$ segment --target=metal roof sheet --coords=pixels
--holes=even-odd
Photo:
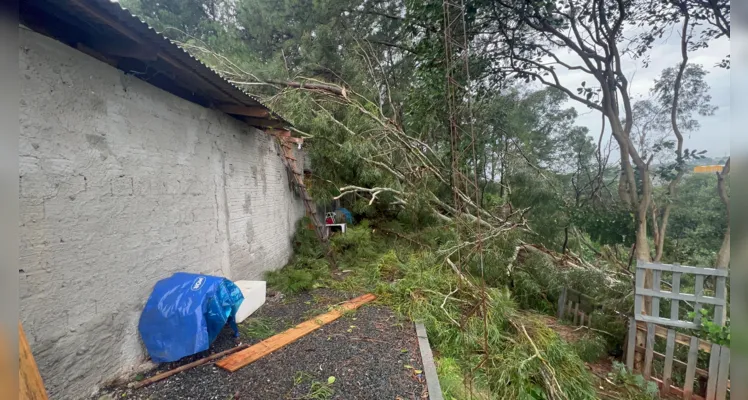
[[[109,0],[28,0],[22,3],[22,13],[24,3],[36,5],[37,9],[54,8],[54,18],[65,18],[77,21],[82,30],[95,30],[94,26],[103,26],[111,28],[118,34],[140,43],[146,43],[158,50],[159,57],[165,55],[171,62],[174,68],[181,68],[197,76],[225,96],[223,99],[212,99],[224,104],[228,98],[233,104],[251,107],[257,107],[267,110],[271,117],[267,120],[274,120],[286,126],[291,124],[273,111],[258,98],[248,93],[225,79],[217,72],[205,64],[174,42],[155,30],[145,22],[121,6],[118,2]]]

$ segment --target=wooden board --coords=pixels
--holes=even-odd
[[[682,333],[676,332],[675,338],[675,342],[682,345],[686,346],[690,346],[691,341],[691,337]],[[667,333],[668,329],[659,325],[655,325],[655,335],[663,338],[667,338]],[[704,340],[699,340],[699,350],[707,353],[711,352],[711,343]],[[647,332],[647,324],[639,320],[636,325],[636,329],[640,331]]]
[[[678,358],[671,358],[671,369],[672,371],[672,366],[677,365],[683,369],[687,369],[687,363],[677,359]],[[702,377],[708,377],[710,373],[706,370],[698,368],[695,369],[695,374]],[[667,356],[666,354],[663,354],[653,350],[653,357],[663,360],[666,360]],[[646,347],[640,346],[636,346],[635,351],[641,354],[645,354],[646,350]]]
[[[675,272],[687,273],[704,276],[704,275],[715,276],[728,276],[729,272],[728,270],[720,269],[706,268],[675,265],[666,264],[646,263],[637,263],[637,269],[645,269]]]
[[[26,338],[20,321],[18,325],[19,333],[19,400],[48,400],[46,391],[36,363],[33,356],[29,345]]]
[[[694,337],[691,337],[691,343],[688,354],[688,360],[685,378],[684,388],[684,394],[683,396],[684,400],[691,400],[693,393],[693,387],[698,354],[698,338]]]
[[[669,393],[670,385],[672,381],[672,369],[674,358],[675,336],[676,332],[671,329],[667,329],[667,335],[666,350],[663,374],[663,378],[662,393],[663,396]]]
[[[216,363],[217,366],[226,370],[233,372],[285,346],[331,322],[339,318],[347,311],[354,310],[365,304],[377,299],[373,294],[367,294],[348,301],[331,311],[304,322],[294,327],[223,359]]]

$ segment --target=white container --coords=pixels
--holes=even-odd
[[[262,305],[264,304],[266,297],[266,281],[237,281],[233,283],[241,290],[244,298],[236,315],[236,322],[240,323],[248,317]]]

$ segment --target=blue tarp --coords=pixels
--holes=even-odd
[[[335,211],[339,211],[343,213],[345,217],[347,224],[353,224],[353,218],[351,212],[345,208],[339,208]]]
[[[244,298],[239,288],[226,278],[180,272],[157,282],[142,312],[139,323],[139,331],[151,359],[155,362],[171,362],[202,351],[207,350],[227,322],[231,325],[235,335],[239,335],[235,320],[235,315]]]

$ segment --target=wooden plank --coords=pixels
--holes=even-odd
[[[586,318],[586,314],[582,311],[581,313],[580,311],[580,317],[579,326],[584,326],[584,322]]]
[[[637,323],[634,317],[629,317],[629,325],[627,349],[626,365],[629,372],[634,372],[634,365],[635,351],[636,345],[635,340],[637,332]]]
[[[432,351],[429,343],[425,327],[422,322],[415,322],[416,330],[422,362],[424,374],[426,379],[429,400],[443,400],[443,396],[438,377],[437,371],[433,357]]]
[[[655,325],[652,323],[647,323],[647,339],[646,346],[647,350],[644,354],[644,376],[647,380],[652,377],[652,365],[655,340]],[[660,293],[660,288],[662,277],[662,271],[653,271],[652,276],[652,292],[656,294]],[[660,298],[655,295],[652,298],[652,317],[657,318],[660,316]]]
[[[726,270],[709,268],[694,267],[677,265],[648,263],[637,263],[637,269],[646,269],[663,271],[687,273],[703,276],[728,276],[728,271]]]
[[[373,294],[367,294],[345,302],[339,307],[331,311],[304,322],[294,327],[223,359],[216,363],[217,366],[229,371],[233,372],[253,362],[318,329],[322,326],[336,320],[343,315],[345,311],[353,310],[358,308],[363,305],[376,299]]]
[[[708,371],[708,376],[706,398],[708,400],[715,400],[718,376],[721,347],[716,344],[712,344],[712,350],[710,356]]]
[[[684,328],[689,329],[697,329],[701,326],[696,323],[685,321],[673,321],[667,318],[658,317],[658,318],[646,315],[639,315],[636,319],[643,322],[650,322],[661,325],[668,326]]]
[[[653,356],[655,337],[655,327],[653,323],[647,323],[648,328],[647,330],[646,345],[645,356],[643,374],[645,379],[649,380],[651,377],[652,364],[653,360]]]
[[[643,308],[643,301],[642,297],[639,293],[639,288],[643,287],[644,283],[644,278],[645,270],[638,268],[636,269],[635,284],[635,316],[638,318],[642,314]]]
[[[720,354],[720,359],[718,376],[716,398],[719,400],[727,399],[726,395],[729,384],[730,356],[730,348],[722,346]]]
[[[572,312],[573,314],[573,302],[570,300],[569,299],[567,306],[567,312],[571,314]]]
[[[698,354],[698,338],[694,337],[691,337],[691,341],[689,349],[688,356],[687,366],[684,385],[684,400],[690,400],[692,396],[693,392],[693,387],[695,375],[696,366]]]
[[[668,394],[672,378],[672,370],[674,353],[675,341],[675,331],[669,328],[667,331],[666,352],[664,360],[663,380],[662,393],[663,396]]]
[[[705,378],[709,376],[709,371],[697,367],[694,374]],[[679,360],[677,358],[673,358],[673,365],[683,369],[687,369],[687,363]],[[666,360],[666,355],[655,351],[653,353],[654,357],[662,360]],[[640,354],[644,354],[646,352],[646,348],[641,346],[636,346],[636,352]]]
[[[557,319],[561,320],[563,317],[564,313],[564,309],[567,293],[567,289],[568,288],[564,287],[558,301]]]
[[[706,296],[696,296],[692,294],[682,293],[676,293],[665,291],[657,292],[653,290],[637,287],[636,290],[637,295],[653,297],[653,305],[656,297],[686,301],[690,301],[704,304],[725,305],[725,300],[714,297]],[[702,278],[702,285],[703,283],[703,275]],[[695,278],[698,280],[699,277]]]
[[[695,281],[695,297],[699,297],[703,294],[703,290],[704,276],[696,276]],[[694,304],[694,314],[695,312],[694,324],[696,324],[697,328],[700,326],[701,319],[701,315],[700,311],[702,307],[699,301]]]
[[[675,337],[675,342],[682,345],[689,346],[690,344],[691,337],[682,333],[676,332]],[[711,343],[704,340],[699,340],[699,350],[708,353],[711,351]],[[660,337],[667,338],[668,329],[661,326],[655,325],[655,334]],[[647,330],[646,323],[641,321],[637,323],[637,330],[646,332]]]
[[[716,288],[715,297],[721,299],[726,299],[726,277],[716,277]],[[723,327],[726,316],[726,308],[721,305],[715,306],[714,317],[713,319],[714,323]]]
[[[680,294],[681,273],[675,271],[672,275],[671,292],[676,294]],[[672,299],[671,304],[671,310],[670,319],[675,321],[679,320],[679,299]]]
[[[48,398],[41,376],[22,327],[21,322],[18,323],[19,337],[19,399],[24,400],[47,400]]]
[[[591,312],[588,316],[587,325],[588,327],[592,328],[592,314]]]
[[[577,325],[578,324],[579,308],[579,303],[576,303],[575,305],[573,319],[573,325]]]
[[[180,372],[205,364],[209,362],[225,356],[247,348],[250,346],[246,344],[243,344],[236,347],[203,358],[162,373],[156,375],[152,377],[136,383],[133,387],[135,390],[167,378]]]

